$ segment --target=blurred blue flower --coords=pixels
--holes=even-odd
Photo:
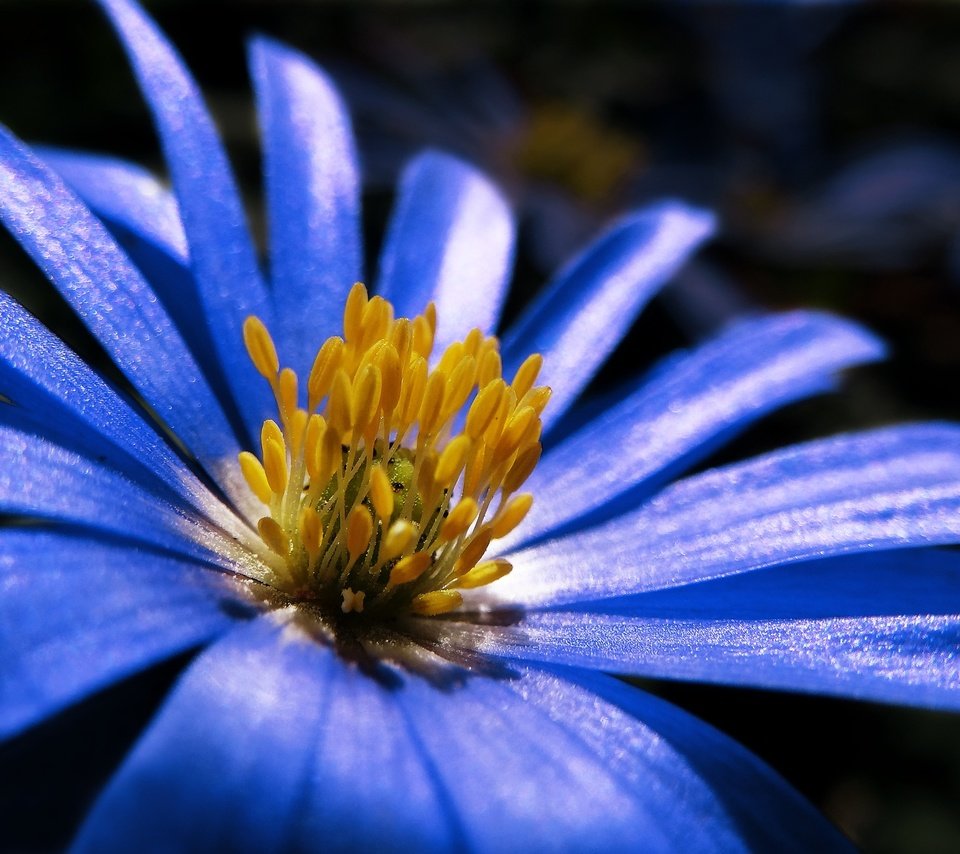
[[[327,79],[303,56],[264,38],[252,42],[250,57],[264,139],[270,238],[270,283],[263,281],[227,160],[193,82],[166,40],[132,0],[101,0],[122,37],[157,123],[174,190],[118,160],[60,152],[33,153],[5,130],[0,137],[0,215],[130,382],[136,401],[117,391],[7,296],[0,297],[0,389],[12,405],[3,406],[0,511],[31,522],[4,528],[0,537],[0,736],[8,740],[106,686],[183,651],[203,647],[97,801],[77,837],[77,850],[410,850],[461,849],[844,850],[845,840],[771,770],[722,735],[663,701],[603,674],[609,672],[797,690],[944,708],[960,707],[958,553],[934,548],[960,538],[960,428],[929,423],[837,436],[670,482],[718,445],[772,409],[832,387],[836,371],[881,356],[880,344],[858,327],[827,315],[798,312],[743,321],[690,352],[674,356],[591,419],[576,400],[643,306],[711,230],[709,215],[669,201],[625,217],[561,271],[502,338],[505,376],[536,350],[555,397],[544,414],[545,455],[529,482],[538,499],[523,526],[502,540],[514,572],[442,617],[377,621],[327,615],[254,592],[264,546],[251,527],[258,514],[236,462],[271,409],[244,348],[242,325],[251,313],[265,320],[296,370],[306,372],[319,341],[334,332],[348,289],[362,275],[358,177],[349,121]],[[476,327],[495,330],[510,272],[514,230],[508,207],[482,174],[450,156],[428,151],[406,168],[380,261],[376,284],[404,316],[437,302],[440,346]]]

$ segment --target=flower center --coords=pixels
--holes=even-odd
[[[249,316],[243,328],[247,350],[258,372],[271,384],[280,418],[263,422],[260,457],[244,450],[238,459],[248,487],[270,512],[258,521],[258,532],[273,554],[271,583],[289,597],[356,613],[437,615],[453,610],[463,602],[460,590],[489,585],[512,570],[507,560],[482,560],[491,542],[511,532],[530,510],[532,495],[518,492],[540,458],[541,414],[550,396],[550,388],[534,385],[543,360],[537,353],[526,359],[509,385],[503,380],[498,340],[476,329],[447,348],[433,369],[428,368],[437,324],[433,303],[417,318],[394,318],[392,304],[378,296],[369,299],[363,283],[355,284],[344,309],[344,337],[332,336],[320,347],[307,381],[307,407],[301,408],[297,373],[281,366],[271,336],[259,318]]]

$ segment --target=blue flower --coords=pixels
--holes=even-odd
[[[298,53],[261,38],[250,49],[265,146],[270,242],[270,284],[263,281],[225,156],[193,83],[172,49],[132,0],[102,0],[128,51],[157,123],[174,186],[172,195],[147,174],[118,161],[60,152],[33,153],[6,131],[0,137],[0,212],[5,223],[82,318],[134,392],[117,391],[7,296],[0,297],[0,390],[7,400],[1,427],[0,512],[28,519],[0,535],[0,736],[9,739],[106,686],[186,650],[202,648],[93,807],[76,840],[78,850],[519,849],[843,850],[846,841],[772,771],[718,732],[606,672],[783,688],[945,708],[960,706],[958,555],[938,548],[960,536],[960,429],[945,424],[904,426],[817,441],[675,481],[685,468],[770,409],[832,387],[836,371],[882,355],[872,336],[836,318],[805,311],[744,321],[691,352],[678,355],[594,416],[576,399],[645,303],[711,230],[710,216],[672,202],[627,216],[561,271],[502,338],[503,375],[512,377],[533,350],[545,356],[539,381],[554,390],[541,422],[547,451],[527,482],[537,499],[522,525],[498,539],[514,571],[431,617],[409,600],[403,609],[364,612],[351,587],[341,609],[317,607],[315,593],[272,584],[288,566],[277,558],[295,535],[309,553],[308,528],[263,522],[263,502],[297,482],[274,453],[279,438],[263,430],[263,455],[237,464],[271,413],[271,385],[288,426],[297,416],[259,317],[288,365],[307,377],[319,343],[334,333],[361,265],[357,169],[347,117],[325,77]],[[480,173],[449,156],[428,151],[406,169],[377,272],[377,289],[406,318],[435,301],[437,347],[496,329],[510,268],[514,232],[508,208]],[[368,528],[349,560],[369,560],[378,546]],[[365,430],[351,408],[343,436]],[[328,428],[346,417],[330,402]],[[371,485],[376,518],[389,518]]]

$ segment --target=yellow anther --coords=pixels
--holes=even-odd
[[[271,517],[263,517],[257,523],[258,531],[262,539],[271,550],[282,557],[287,557],[289,549],[289,540],[287,535],[283,528]]]
[[[353,396],[352,385],[346,371],[339,369],[335,375],[327,406],[328,423],[334,427],[342,434],[348,434],[354,425]]]
[[[435,303],[431,300],[425,308],[423,315],[429,326],[431,334],[435,335],[437,326],[437,312]]]
[[[464,496],[470,496],[476,498],[482,490],[487,473],[486,466],[487,449],[482,443],[474,446],[470,457],[466,465],[462,490]]]
[[[319,403],[329,392],[336,374],[342,363],[344,348],[344,343],[342,339],[336,336],[327,339],[318,352],[313,364],[308,380],[308,408],[311,412],[317,407]]]
[[[444,352],[440,360],[437,365],[437,369],[450,376],[456,367],[464,357],[464,346],[462,342],[457,341],[450,344]]]
[[[417,478],[417,488],[426,504],[431,506],[438,497],[438,488],[435,478],[435,474],[437,463],[437,455],[433,452],[423,452],[423,456]]]
[[[495,447],[504,428],[506,422],[516,405],[516,397],[511,387],[507,386],[501,396],[500,403],[483,436],[484,440],[488,446]]]
[[[474,327],[467,335],[463,342],[464,353],[473,357],[477,357],[482,343],[484,339],[481,329]]]
[[[340,468],[342,461],[342,436],[336,428],[328,425],[323,435],[318,465],[317,480],[322,484],[327,482]]]
[[[261,448],[264,449],[268,438],[283,445],[284,441],[283,432],[274,420],[268,419],[262,424],[261,431]]]
[[[539,386],[533,388],[524,395],[519,404],[521,406],[531,406],[539,417],[545,408],[552,394],[552,388],[545,386]]]
[[[434,475],[435,482],[439,488],[444,489],[450,488],[456,481],[466,462],[471,445],[471,440],[466,435],[460,435],[453,439],[440,454]]]
[[[406,366],[409,360],[412,346],[413,335],[412,324],[408,318],[399,318],[394,323],[390,336],[390,342],[396,350],[400,360],[401,366]]]
[[[373,344],[387,335],[393,320],[393,310],[392,305],[381,297],[375,295],[365,306],[362,317],[362,337],[358,341],[361,350],[369,349]]]
[[[443,372],[436,370],[429,375],[419,413],[418,419],[421,439],[433,435],[441,425],[442,408],[447,385],[447,377]]]
[[[514,530],[522,521],[529,511],[533,503],[533,495],[529,493],[523,493],[513,496],[506,505],[499,510],[496,517],[491,524],[491,532],[494,539],[502,538]]]
[[[492,539],[492,533],[489,527],[485,526],[478,531],[468,542],[454,565],[454,571],[457,576],[463,575],[478,563],[489,546]]]
[[[345,337],[347,341],[359,342],[362,337],[363,326],[362,324],[364,312],[368,302],[367,290],[363,283],[358,282],[353,285],[345,303],[344,314],[344,327]]]
[[[257,371],[268,380],[273,382],[279,370],[279,362],[277,352],[273,341],[263,322],[256,316],[250,315],[243,323],[243,336],[247,351]]]
[[[458,363],[448,380],[443,406],[443,422],[461,410],[473,388],[476,375],[476,363],[473,357],[467,356]]]
[[[391,570],[389,583],[394,586],[410,582],[418,578],[431,566],[432,558],[428,552],[417,552],[400,559]]]
[[[287,424],[297,406],[298,384],[296,372],[289,368],[284,368],[280,373],[279,377],[277,398],[283,422]]]
[[[301,408],[293,409],[289,419],[288,432],[290,440],[291,452],[294,457],[299,457],[308,421],[308,415],[307,411]]]
[[[347,587],[341,591],[342,599],[341,611],[346,614],[351,612],[362,613],[364,607],[365,591],[360,591],[356,592],[351,588]]]
[[[416,614],[423,616],[434,616],[453,611],[463,603],[462,595],[455,591],[449,590],[438,590],[422,594],[414,598],[411,604],[411,610]]]
[[[266,438],[263,449],[264,454],[263,465],[267,481],[272,492],[276,495],[282,495],[286,489],[288,480],[288,471],[286,453],[282,438],[278,441],[272,436]]]
[[[543,364],[543,357],[538,353],[533,353],[527,357],[518,369],[511,384],[518,398],[521,398],[532,388],[541,369]]]
[[[477,379],[479,387],[483,388],[495,379],[501,378],[502,374],[502,366],[500,354],[494,349],[489,349],[479,359]]]
[[[389,521],[393,513],[394,507],[394,496],[392,486],[387,474],[381,465],[376,465],[371,468],[370,483],[370,497],[375,510],[379,518],[385,522]]]
[[[542,451],[542,446],[538,443],[521,452],[509,470],[502,483],[502,490],[505,495],[515,492],[527,479],[539,461]]]
[[[490,584],[509,574],[513,567],[508,561],[501,559],[497,559],[490,561],[484,562],[477,565],[456,580],[455,586],[462,589],[472,589]]]
[[[531,425],[537,417],[532,407],[524,406],[516,410],[509,418],[498,440],[493,457],[493,466],[506,459],[518,449],[524,437]]]
[[[384,537],[380,552],[380,560],[387,561],[394,559],[409,549],[416,541],[418,531],[415,525],[410,521],[401,519],[392,524]]]
[[[352,410],[355,425],[362,429],[368,425],[377,417],[380,400],[382,382],[379,369],[374,365],[368,365],[354,383]]]
[[[464,533],[477,516],[479,508],[476,500],[468,496],[461,499],[451,511],[443,523],[440,533],[440,540],[444,542],[452,541]]]
[[[369,512],[364,506],[358,505],[353,508],[347,519],[347,549],[351,562],[356,561],[358,557],[364,553],[369,545],[373,531],[373,522]]]
[[[465,433],[475,440],[481,436],[490,424],[498,409],[506,386],[502,379],[497,379],[487,384],[477,395],[470,407],[465,422]]]
[[[305,430],[304,449],[304,460],[308,474],[313,481],[321,477],[321,453],[323,437],[326,430],[326,420],[320,415],[315,413],[309,416]]]
[[[427,319],[422,315],[413,319],[412,326],[412,351],[425,358],[429,358],[433,348],[434,334]]]
[[[400,357],[396,348],[392,344],[388,344],[381,349],[375,362],[381,373],[382,385],[380,399],[380,405],[384,413],[388,417],[398,405],[401,394],[403,376]]]
[[[318,555],[323,536],[322,520],[316,509],[308,505],[301,510],[298,527],[302,544],[312,561]]]
[[[423,356],[415,356],[410,362],[404,376],[401,391],[401,396],[397,410],[399,414],[398,426],[405,428],[415,421],[420,411],[427,383],[427,364]]]
[[[265,504],[270,504],[272,497],[272,491],[260,460],[253,454],[247,451],[241,451],[238,458],[242,473],[247,484],[256,497]]]

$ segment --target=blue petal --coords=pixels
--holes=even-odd
[[[823,390],[835,371],[883,355],[882,345],[868,333],[850,323],[825,315],[797,312],[743,322],[693,352],[673,361],[647,384],[612,407],[547,454],[525,486],[537,497],[533,509],[511,542],[521,542],[553,530],[617,499],[616,507],[637,502],[658,484],[706,455],[716,444],[776,407]]]
[[[201,298],[191,269],[186,238],[174,195],[150,173],[135,165],[111,157],[45,148],[34,151],[58,173],[79,197],[104,223],[133,262],[147,279],[195,358],[228,417],[239,424],[241,420],[206,322]]]
[[[848,556],[777,568],[636,596],[615,604],[584,605],[575,611],[551,610],[529,613],[509,626],[462,626],[450,634],[461,644],[491,654],[568,664],[647,676],[791,690],[938,708],[960,709],[960,555],[954,552],[917,550]]]
[[[420,314],[431,299],[437,303],[438,325],[434,351],[441,354],[448,344],[465,336],[474,326],[492,334],[497,326],[512,267],[515,227],[507,202],[483,174],[453,156],[427,150],[412,161],[403,174],[395,210],[387,231],[378,274],[377,292],[392,302],[399,317]]]
[[[208,640],[231,624],[219,603],[233,594],[213,572],[143,550],[49,531],[7,528],[0,535],[0,643],[3,653],[3,666],[0,670],[0,739],[8,738],[100,688],[163,659]]]
[[[149,172],[141,167],[114,157],[35,146],[34,152],[57,172],[80,198],[102,219],[110,224],[119,226],[152,244],[181,264],[189,265],[189,252],[176,201],[171,193]]]
[[[7,132],[0,128],[0,218],[62,293],[142,396],[210,472],[218,475],[225,460],[234,460],[238,449],[236,437],[192,356],[146,282],[89,210],[66,188],[60,179]]]
[[[665,763],[664,784],[682,786],[693,772],[720,801],[740,837],[738,843],[750,851],[806,852],[815,851],[851,851],[851,844],[776,773],[748,751],[724,735],[665,701],[598,673],[557,670],[559,676],[574,682],[638,719],[664,740],[661,748],[673,761]],[[681,790],[671,803],[664,797],[663,810],[672,813],[685,807],[686,793]],[[689,808],[686,815],[681,812],[676,821],[696,825],[699,819]],[[701,850],[696,846],[684,845],[685,850]],[[611,746],[617,750],[617,739],[611,739]]]
[[[544,414],[545,431],[566,411],[621,339],[647,301],[663,286],[713,229],[713,218],[708,213],[669,201],[625,217],[563,269],[503,337],[504,375],[509,378],[531,352],[540,352],[544,357],[544,367],[539,382],[553,388],[553,397]]]
[[[279,627],[275,618],[264,618],[232,634],[202,655],[190,668],[158,716],[97,803],[75,846],[80,851],[128,851],[140,844],[183,850],[324,851],[373,850],[381,851],[448,850],[454,846],[439,794],[390,689],[291,625]]]
[[[268,295],[261,278],[238,191],[218,134],[195,84],[174,49],[149,17],[132,0],[99,0],[120,36],[154,117],[171,176],[187,238],[192,267],[205,309],[207,325],[250,436],[257,436],[261,423],[271,410],[269,390],[256,373],[246,353],[241,329],[246,316],[257,315],[270,327],[273,320]]]
[[[470,845],[480,850],[560,850],[727,851],[747,850],[749,841],[764,839],[782,843],[767,850],[806,850],[844,847],[841,838],[802,799],[766,768],[730,742],[677,711],[630,688],[584,674],[561,671],[563,677],[511,664],[512,675],[490,678],[476,676],[450,688],[445,698],[423,683],[413,683],[397,697],[405,704],[424,746],[459,813]],[[736,783],[770,785],[762,806],[771,805],[771,819],[751,811],[748,794],[731,796],[713,786]],[[704,741],[717,751],[713,764],[696,756]],[[672,744],[644,720],[648,715],[676,739]],[[601,689],[614,703],[607,702],[575,682]]]
[[[140,416],[82,360],[9,297],[0,291],[0,386],[4,395],[13,401],[32,431],[81,454],[95,458],[135,480],[146,488],[157,488],[143,477],[147,471],[173,493],[238,538],[244,538],[244,527],[219,499],[215,498]],[[243,504],[249,504],[249,490],[231,466],[223,472],[222,482]],[[0,420],[10,421],[10,412],[0,413]]]
[[[255,559],[233,540],[207,523],[143,489],[124,477],[100,464],[39,437],[20,432],[0,423],[0,456],[5,462],[0,472],[0,513],[33,516],[77,525],[129,538],[180,554],[219,564],[228,571],[243,571]]]
[[[496,594],[523,605],[584,601],[663,588],[783,563],[848,552],[956,542],[960,534],[960,427],[933,424],[891,428],[807,443],[690,478],[670,487],[641,509],[586,532],[553,540],[510,557],[515,571],[496,585]]]
[[[76,844],[79,850],[125,850],[148,843],[208,850],[312,850],[321,839],[325,850],[539,850],[561,843],[564,849],[743,850],[750,840],[781,839],[790,851],[812,841],[836,847],[840,840],[782,781],[723,738],[666,706],[600,680],[591,680],[613,703],[549,673],[522,670],[486,675],[464,671],[393,643],[391,658],[405,659],[416,672],[376,664],[371,672],[344,661],[291,617],[286,626],[274,615],[233,633],[198,658],[96,805]],[[748,795],[714,791],[713,781],[769,786],[760,799],[771,807],[771,824],[747,812]],[[657,721],[669,740],[633,717],[639,711]],[[693,755],[704,743],[717,752],[709,759]]]
[[[262,36],[250,44],[250,66],[257,94],[264,147],[266,187],[270,228],[270,257],[277,341],[281,358],[302,375],[309,370],[319,345],[329,336],[337,333],[346,296],[353,283],[362,278],[362,256],[358,167],[350,119],[333,84],[314,64],[301,54]]]

